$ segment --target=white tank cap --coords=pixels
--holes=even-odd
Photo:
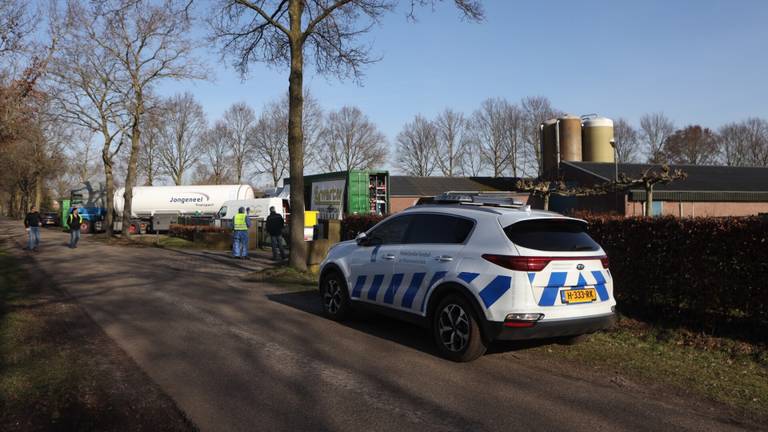
[[[596,117],[592,118],[585,119],[583,123],[583,127],[613,127],[613,122],[611,119],[604,117]]]

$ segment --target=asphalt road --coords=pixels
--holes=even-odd
[[[627,382],[609,371],[567,370],[556,362],[545,361],[523,347],[506,346],[470,364],[457,364],[437,358],[426,331],[385,318],[355,320],[345,325],[322,319],[316,293],[241,280],[242,275],[260,264],[252,261],[245,265],[214,254],[144,248],[107,246],[85,239],[77,250],[66,249],[67,233],[43,229],[41,250],[36,253],[18,251],[32,266],[69,293],[137,364],[168,393],[202,431],[280,431],[284,430],[383,431],[454,431],[567,430],[571,431],[668,430],[724,431],[751,428],[732,419],[722,407]],[[0,221],[0,235],[24,243],[24,229],[16,222]]]

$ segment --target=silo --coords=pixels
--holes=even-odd
[[[582,124],[583,142],[583,160],[586,162],[601,162],[614,163],[614,151],[610,142],[614,137],[613,123],[611,119],[603,117],[586,118]]]
[[[556,170],[558,161],[557,159],[556,136],[556,119],[549,119],[540,124],[540,136],[542,156],[542,173],[546,176],[552,173]]]
[[[559,160],[564,161],[582,161],[582,143],[581,118],[576,116],[568,115],[558,118]]]

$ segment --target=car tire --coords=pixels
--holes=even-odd
[[[321,282],[320,289],[320,293],[323,315],[328,318],[335,321],[343,321],[351,314],[351,306],[346,283],[340,273],[334,271],[324,276]]]
[[[467,300],[460,295],[450,294],[440,301],[432,317],[432,331],[435,342],[440,355],[450,360],[458,362],[467,362],[477,359],[485,353],[487,345],[482,336],[478,319],[474,310]]]

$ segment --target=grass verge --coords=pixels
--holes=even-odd
[[[287,266],[280,266],[265,269],[250,273],[242,278],[251,282],[265,282],[279,284],[283,284],[300,285],[310,287],[317,287],[318,283],[318,275],[310,272],[302,272]]]
[[[614,329],[592,335],[587,341],[573,346],[553,345],[541,346],[533,349],[544,355],[571,360],[583,365],[604,371],[611,371],[643,383],[668,385],[687,393],[694,393],[725,404],[752,417],[768,419],[768,347],[744,343],[722,338],[716,338],[683,330],[659,328],[632,319],[622,318]]]
[[[33,282],[29,275],[0,243],[0,325],[0,430],[5,432],[18,431],[52,431],[67,430],[90,431],[104,430],[125,431],[152,430],[194,430],[194,426],[187,420],[174,404],[76,305],[44,285]]]

